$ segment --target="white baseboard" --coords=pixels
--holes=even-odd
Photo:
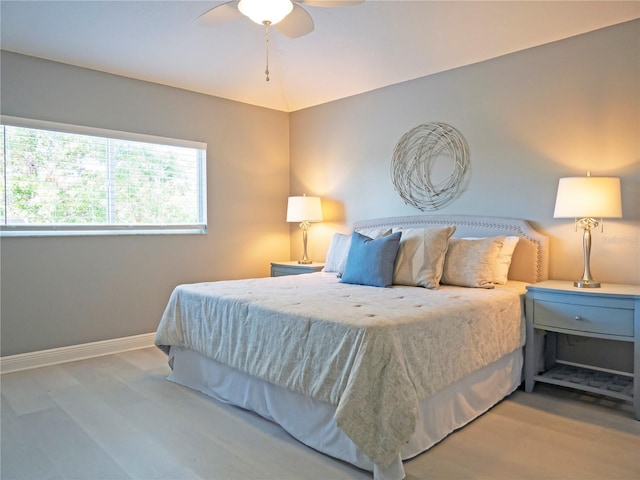
[[[0,357],[0,374],[13,372],[58,364],[117,353],[150,347],[154,345],[155,332],[139,335],[64,347],[8,356]]]

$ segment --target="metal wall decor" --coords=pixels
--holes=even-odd
[[[396,191],[408,205],[412,205],[422,211],[439,209],[454,200],[459,194],[464,175],[468,168],[469,161],[466,143],[460,132],[448,124],[436,122],[417,126],[403,135],[395,147],[391,167],[392,182]],[[433,170],[436,160],[445,157],[450,158],[453,163],[451,173],[448,178],[432,183]]]

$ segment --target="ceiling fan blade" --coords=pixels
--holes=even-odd
[[[309,13],[305,9],[294,3],[292,12],[281,21],[272,27],[284,35],[290,38],[296,38],[308,34],[314,30],[314,23]]]
[[[196,24],[204,26],[213,26],[218,25],[243,17],[242,13],[238,9],[239,0],[234,0],[216,6],[200,15],[195,21]]]
[[[296,2],[307,6],[318,7],[337,7],[355,5],[359,4],[364,3],[364,0],[295,0]]]

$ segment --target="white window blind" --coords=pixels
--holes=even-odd
[[[112,234],[117,233],[201,233],[206,231],[206,144],[143,135],[21,119],[2,117],[0,145],[2,156],[2,203],[0,207],[0,235]]]

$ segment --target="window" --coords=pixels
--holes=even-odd
[[[141,233],[202,233],[206,231],[206,144],[38,121],[2,117],[0,144],[2,167],[0,217],[0,235],[33,235]]]

